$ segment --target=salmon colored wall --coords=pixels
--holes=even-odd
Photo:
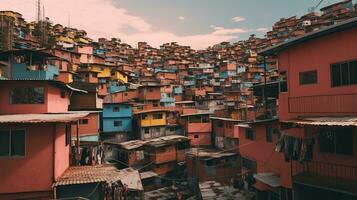
[[[210,133],[188,133],[187,136],[190,140],[191,147],[192,146],[198,146],[196,145],[205,146],[210,146],[212,144],[211,139],[211,133],[209,132]],[[199,138],[194,138],[194,136],[195,134],[199,135]]]
[[[161,152],[156,150],[154,155],[153,158],[152,158],[155,164],[159,164],[171,161],[176,161],[176,151],[175,146],[169,146],[165,148],[165,152]]]
[[[212,128],[211,123],[191,123],[187,124],[187,132],[190,133],[210,132],[212,131]]]
[[[80,124],[79,127],[79,135],[83,136],[88,135],[98,135],[99,133],[99,113],[91,113],[86,117],[82,119],[88,119],[88,124]],[[76,137],[77,129],[76,125],[72,125],[71,127],[71,131],[72,137]]]
[[[128,164],[129,166],[133,166],[141,164],[144,164],[146,161],[146,159],[138,160],[138,158],[135,150],[128,152],[129,154]],[[144,155],[144,156],[145,157],[147,155]],[[145,153],[145,151],[143,152]]]
[[[127,102],[134,98],[138,98],[138,91],[136,90],[129,90],[131,91],[124,92],[120,92],[112,94],[111,93],[113,103],[118,103]]]
[[[65,93],[65,97],[63,99],[61,96],[61,90],[52,86],[48,85],[47,89],[48,95],[47,112],[52,113],[68,112],[69,100],[69,92],[66,91]]]
[[[280,119],[285,120],[295,118],[299,115],[322,115],[327,113],[288,113],[288,97],[300,97],[305,96],[328,95],[355,94],[357,93],[357,85],[338,87],[331,87],[330,64],[343,61],[353,60],[357,59],[357,45],[355,45],[357,42],[357,28],[356,28],[336,33],[297,45],[282,52],[278,55],[278,61],[279,71],[287,71],[288,81],[288,93],[281,93],[279,97],[280,109]],[[299,72],[308,71],[311,70],[317,70],[317,84],[301,85],[299,83]],[[322,104],[315,105],[322,108],[318,110],[327,110],[329,106],[325,103]],[[355,106],[353,100],[348,105],[344,105],[346,108]],[[342,115],[346,113],[328,113],[328,115]]]
[[[257,162],[257,173],[269,172],[273,172],[280,175],[281,181],[282,186],[286,187],[291,188],[290,162],[285,162],[283,153],[275,152],[275,145],[278,139],[277,135],[273,133],[273,142],[266,142],[266,124],[253,124],[251,129],[255,130],[255,140],[250,140],[245,138],[245,129],[241,127],[242,131],[239,134],[239,149],[241,156]],[[273,127],[278,128],[277,122],[273,123]]]
[[[49,85],[44,82],[22,81],[20,82],[7,82],[5,85],[5,82],[0,83],[0,99],[3,99],[0,102],[0,114],[15,114],[36,113],[59,112],[64,112],[68,111],[68,94],[66,91],[66,98],[60,98],[60,92],[61,90]],[[9,100],[10,88],[14,88],[17,87],[45,87],[45,97],[44,104],[15,104],[13,105],[9,104]]]
[[[65,124],[58,124],[56,125],[55,144],[55,179],[57,180],[64,172],[69,166],[69,155],[70,145],[69,143],[66,147],[66,133]]]
[[[58,80],[65,83],[69,83],[73,82],[73,75],[71,73],[65,72],[60,72],[59,77],[58,75]]]
[[[151,87],[147,88],[139,88],[139,98],[142,100],[160,100],[161,98],[160,88],[158,87]],[[151,90],[153,91],[150,91]]]
[[[18,129],[26,128],[26,157],[10,158],[0,158],[0,164],[1,168],[0,173],[0,193],[30,192],[31,191],[46,191],[51,190],[52,179],[53,175],[53,126],[49,124],[35,124],[31,125],[22,125],[2,126],[1,128],[8,129],[6,128],[12,127]]]

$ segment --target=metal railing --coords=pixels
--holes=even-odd
[[[348,182],[353,181],[357,181],[357,166],[353,166],[331,163],[315,161],[309,161],[307,162],[301,163],[297,162],[293,162],[292,167],[292,176],[295,177],[300,175],[315,176],[325,177],[326,178],[330,181],[336,183],[342,183],[339,181],[344,180],[348,180]]]

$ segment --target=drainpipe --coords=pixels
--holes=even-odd
[[[53,127],[53,133],[52,131],[53,139],[53,151],[52,162],[53,166],[52,170],[53,168],[52,180],[53,184],[56,180],[56,176],[55,178],[56,174],[55,172],[56,160],[56,124],[54,124]],[[53,192],[54,199],[56,199],[56,192],[54,187]]]
[[[263,94],[265,109],[265,114],[267,114],[267,113],[268,108],[267,103],[266,89],[267,79],[266,81],[267,77],[267,69],[266,56],[264,56],[264,85]]]
[[[76,161],[77,159],[77,165],[79,165],[80,157],[80,147],[79,132],[79,120],[77,120],[76,127],[76,137],[77,139],[76,144],[77,152],[76,159],[77,157]]]

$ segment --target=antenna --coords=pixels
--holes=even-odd
[[[37,14],[36,19],[38,23],[41,19],[41,0],[37,0],[37,3],[36,8]]]

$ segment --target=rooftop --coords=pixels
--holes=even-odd
[[[72,113],[65,113],[49,114],[51,113],[43,114],[22,114],[4,115],[0,115],[0,124],[3,123],[40,123],[61,122],[68,122],[75,121],[87,116],[90,113],[86,112],[76,113],[70,112]]]
[[[309,117],[292,120],[283,121],[281,122],[288,123],[292,123],[300,125],[307,125],[326,126],[357,126],[357,116],[341,116],[337,117]]]
[[[311,32],[299,37],[294,38],[280,44],[264,49],[258,53],[262,55],[271,55],[286,49],[293,46],[312,40],[318,38],[331,34],[357,27],[357,17],[354,17],[339,23],[319,29],[319,30]]]

